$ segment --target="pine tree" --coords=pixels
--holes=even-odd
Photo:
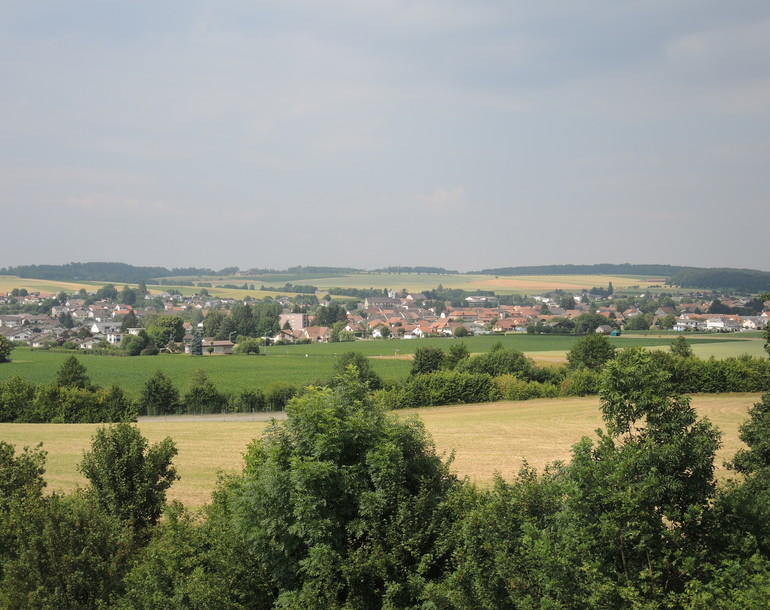
[[[196,330],[194,333],[191,343],[190,351],[191,355],[196,356],[202,356],[203,354],[202,339],[199,332]]]

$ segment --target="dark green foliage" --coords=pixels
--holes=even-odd
[[[394,419],[370,404],[353,380],[335,389],[314,389],[290,404],[288,422],[273,425],[260,441],[254,443],[247,454],[244,483],[234,491],[235,524],[254,554],[262,558],[268,573],[264,586],[282,606],[310,608],[331,607],[409,607],[420,603],[426,583],[439,573],[449,556],[435,545],[441,534],[451,527],[443,503],[448,491],[457,484],[417,422]]]
[[[284,409],[291,398],[295,396],[298,392],[298,388],[294,385],[285,381],[276,381],[269,385],[266,389],[264,394],[265,398],[265,402],[268,410],[273,411],[279,411]]]
[[[29,414],[30,406],[34,398],[36,386],[19,376],[13,376],[5,382],[0,384],[0,422],[20,422],[27,421]]]
[[[453,342],[450,346],[448,351],[444,356],[444,363],[447,368],[452,369],[456,368],[459,363],[470,357],[469,350],[464,342]]]
[[[413,356],[412,365],[410,371],[410,375],[416,375],[430,373],[437,371],[443,367],[445,354],[441,348],[427,347],[418,347],[415,351]]]
[[[762,400],[754,405],[749,412],[749,420],[740,427],[740,438],[747,445],[747,449],[741,449],[737,452],[733,463],[734,467],[738,472],[748,475],[770,470],[770,392],[763,395]]]
[[[227,610],[271,607],[272,591],[262,585],[268,580],[265,567],[251,551],[245,540],[230,523],[231,517],[227,505],[220,499],[205,510],[205,518],[197,519],[179,505],[171,505],[155,536],[140,556],[133,570],[126,576],[126,594],[115,604],[118,608],[153,610],[160,608],[186,610],[190,608],[213,608]]]
[[[583,313],[574,318],[574,327],[573,332],[577,334],[587,334],[594,333],[599,326],[606,325],[615,326],[614,321],[596,313]]]
[[[260,352],[260,347],[258,339],[246,339],[239,342],[236,346],[234,352],[238,354],[247,354],[258,355]]]
[[[81,364],[78,358],[74,356],[69,356],[62,364],[56,375],[55,384],[63,387],[85,389],[91,387],[91,382],[88,376],[85,366]]]
[[[178,477],[171,462],[178,452],[170,437],[150,447],[135,425],[120,423],[108,427],[99,428],[93,438],[90,452],[86,453],[78,468],[89,481],[88,492],[106,512],[119,518],[139,533],[154,525],[160,516],[165,502],[166,491]]]
[[[121,348],[130,356],[137,356],[141,354],[143,350],[147,347],[148,341],[146,333],[142,335],[124,335],[121,341]]]
[[[673,355],[685,358],[691,357],[693,354],[692,348],[686,338],[682,335],[678,335],[670,344],[670,350]]]
[[[205,372],[200,369],[194,373],[189,391],[184,395],[183,400],[184,408],[187,413],[218,413],[226,410],[227,404],[227,399],[208,378]]]
[[[455,404],[487,402],[497,399],[499,395],[491,377],[483,373],[472,373],[465,371],[440,370],[430,373],[412,376],[400,386],[378,392],[375,397],[378,403],[389,409],[410,408]]]
[[[202,356],[203,354],[202,339],[199,332],[196,330],[192,338],[190,345],[190,354],[193,356]]]
[[[147,330],[147,334],[155,345],[159,347],[165,346],[170,342],[179,342],[183,340],[184,336],[184,322],[181,317],[173,315],[159,316]]]
[[[0,335],[0,363],[9,362],[10,360],[10,355],[14,347],[12,343],[4,336]]]
[[[235,399],[232,404],[232,410],[236,412],[249,412],[264,411],[267,407],[265,395],[261,390],[253,390],[245,389]]]
[[[330,302],[327,306],[318,308],[314,325],[331,327],[335,322],[347,320],[347,313],[344,307],[334,302]]]
[[[532,360],[524,355],[521,351],[514,349],[505,349],[501,347],[497,349],[493,347],[490,352],[460,361],[457,366],[457,370],[480,374],[484,374],[494,377],[508,374],[512,374],[524,379],[530,379],[533,372],[534,364]]]
[[[597,369],[613,358],[615,353],[615,349],[609,338],[604,335],[596,333],[592,333],[577,340],[567,355],[567,359],[571,368],[576,369],[580,368]]]
[[[14,500],[40,497],[45,484],[43,478],[46,454],[39,445],[33,449],[25,447],[20,454],[16,455],[14,446],[0,440],[0,501],[0,513],[5,514]]]
[[[143,387],[140,394],[139,405],[140,413],[147,415],[164,415],[178,412],[180,408],[180,402],[179,393],[168,376],[159,369],[147,381]]]
[[[382,388],[382,381],[377,373],[371,368],[371,364],[368,358],[359,352],[351,351],[339,355],[335,361],[333,369],[334,376],[332,382],[336,383],[349,377],[349,366],[355,368],[355,376],[360,383],[365,384],[369,390],[376,390]]]
[[[136,546],[130,530],[116,518],[107,514],[88,498],[75,494],[67,497],[55,496],[34,499],[15,506],[4,523],[13,534],[16,542],[16,555],[4,562],[2,578],[0,582],[0,606],[7,608],[57,608],[77,610],[84,608],[106,607],[111,597],[122,592],[123,578],[131,563]]]
[[[121,332],[127,332],[131,328],[136,328],[140,326],[138,317],[133,310],[130,310],[128,314],[124,315],[121,324]]]

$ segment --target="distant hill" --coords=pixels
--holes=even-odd
[[[678,271],[669,278],[668,283],[686,288],[709,288],[715,290],[721,290],[738,292],[759,293],[767,292],[770,288],[770,272],[746,269],[722,268],[689,268]]]
[[[116,283],[136,283],[160,277],[176,275],[210,275],[215,273],[209,269],[188,268],[184,269],[175,268],[170,270],[163,267],[136,267],[128,264],[115,262],[98,262],[78,263],[72,262],[64,265],[31,265],[11,267],[0,269],[0,274],[7,275],[14,275],[22,278],[64,281],[102,281]]]
[[[520,275],[640,275],[668,277],[676,273],[689,268],[680,266],[653,264],[613,264],[604,263],[589,265],[576,265],[572,264],[536,266],[521,266],[486,269],[470,272],[474,274],[515,276]]]
[[[669,284],[687,288],[751,293],[761,293],[770,290],[770,272],[748,269],[722,268],[700,268],[655,264],[615,264],[603,263],[591,265],[573,265],[517,266],[466,272],[472,274],[508,276],[545,275],[606,275],[655,276]],[[62,265],[31,265],[1,268],[0,275],[11,275],[23,278],[62,281],[96,281],[115,283],[155,283],[156,278],[180,276],[231,276],[239,271],[237,267],[230,267],[217,271],[206,268],[192,268],[139,267],[123,263],[111,262],[96,262],[78,263],[73,262]],[[324,274],[340,275],[360,273],[365,270],[343,267],[299,266],[290,268],[282,272],[313,274],[320,276]],[[459,272],[438,267],[416,266],[394,266],[381,268],[373,271],[394,273],[455,274]]]

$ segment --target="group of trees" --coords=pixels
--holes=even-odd
[[[331,387],[311,389],[289,402],[287,421],[275,422],[248,447],[242,472],[223,478],[200,516],[174,504],[159,520],[165,492],[176,477],[172,462],[176,450],[170,439],[150,448],[131,425],[100,429],[80,468],[89,481],[87,488],[67,496],[43,494],[44,453],[39,449],[20,452],[0,442],[0,464],[5,475],[0,483],[0,604],[8,607],[235,608],[589,608],[742,608],[764,606],[770,594],[770,393],[754,406],[739,435],[746,446],[732,459],[733,479],[719,486],[713,474],[721,434],[708,420],[699,418],[686,397],[679,395],[650,352],[632,348],[605,363],[599,384],[604,429],[574,445],[570,462],[552,464],[540,473],[525,465],[518,475],[486,489],[456,478],[419,421],[392,416],[372,401],[354,361],[339,370]]]

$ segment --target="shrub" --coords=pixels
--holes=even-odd
[[[570,372],[561,384],[561,394],[565,396],[584,396],[598,393],[600,376],[600,372],[588,369],[577,369]]]
[[[269,385],[265,391],[265,399],[266,405],[270,411],[279,410],[283,410],[291,398],[298,394],[298,389],[295,385],[285,381],[276,381]]]

